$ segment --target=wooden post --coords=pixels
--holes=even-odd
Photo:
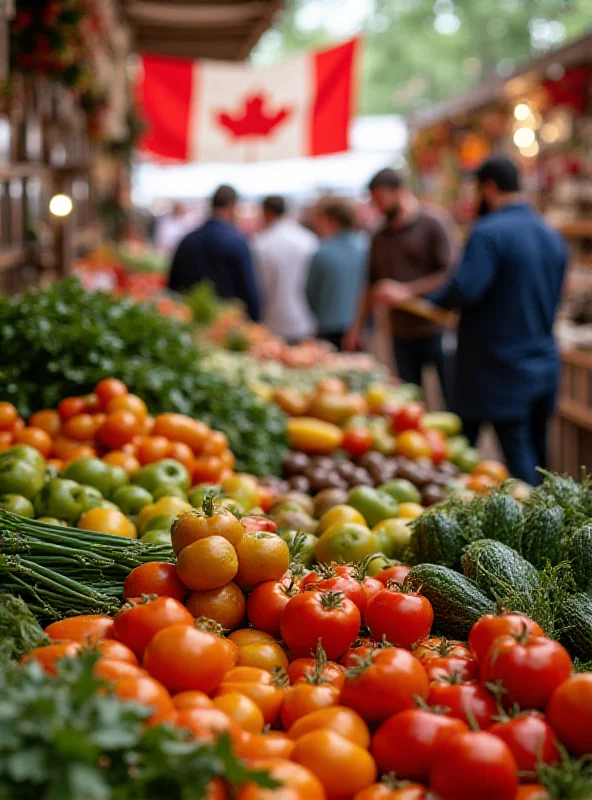
[[[0,83],[7,82],[9,75],[9,21],[14,13],[14,5],[13,0],[0,0]]]

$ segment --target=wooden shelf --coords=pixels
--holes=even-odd
[[[571,239],[584,239],[588,238],[592,239],[592,220],[581,219],[579,220],[567,221],[553,226],[564,236]]]

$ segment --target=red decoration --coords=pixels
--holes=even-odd
[[[221,112],[215,116],[218,124],[230,131],[236,139],[252,136],[268,137],[272,132],[276,128],[292,114],[292,110],[288,107],[281,108],[275,113],[271,113],[266,106],[266,98],[262,92],[245,99],[243,107],[233,113]]]
[[[562,105],[569,106],[578,111],[584,111],[589,101],[592,90],[592,66],[584,66],[567,70],[561,79],[554,81],[545,81],[544,86],[552,105]]]

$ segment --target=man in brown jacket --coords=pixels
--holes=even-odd
[[[374,235],[371,247],[367,282],[362,298],[357,319],[345,338],[345,344],[348,349],[358,349],[364,324],[371,311],[373,286],[383,280],[392,280],[409,285],[415,295],[422,295],[438,288],[443,284],[452,265],[454,256],[450,225],[434,212],[423,208],[397,171],[387,168],[377,173],[370,182],[369,187],[373,203],[385,216],[384,225]],[[390,314],[395,359],[398,375],[402,381],[421,385],[423,367],[431,363],[436,367],[443,391],[446,387],[445,374],[445,361],[442,346],[442,329],[434,323],[419,318],[393,307]]]

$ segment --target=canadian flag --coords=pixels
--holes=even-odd
[[[141,143],[141,149],[160,158],[178,161],[241,162],[315,156],[347,151],[349,147],[348,132],[355,101],[355,63],[359,40],[354,39],[336,47],[318,52],[302,54],[270,67],[260,68],[249,65],[210,61],[194,61],[143,55],[139,95],[148,130]]]

